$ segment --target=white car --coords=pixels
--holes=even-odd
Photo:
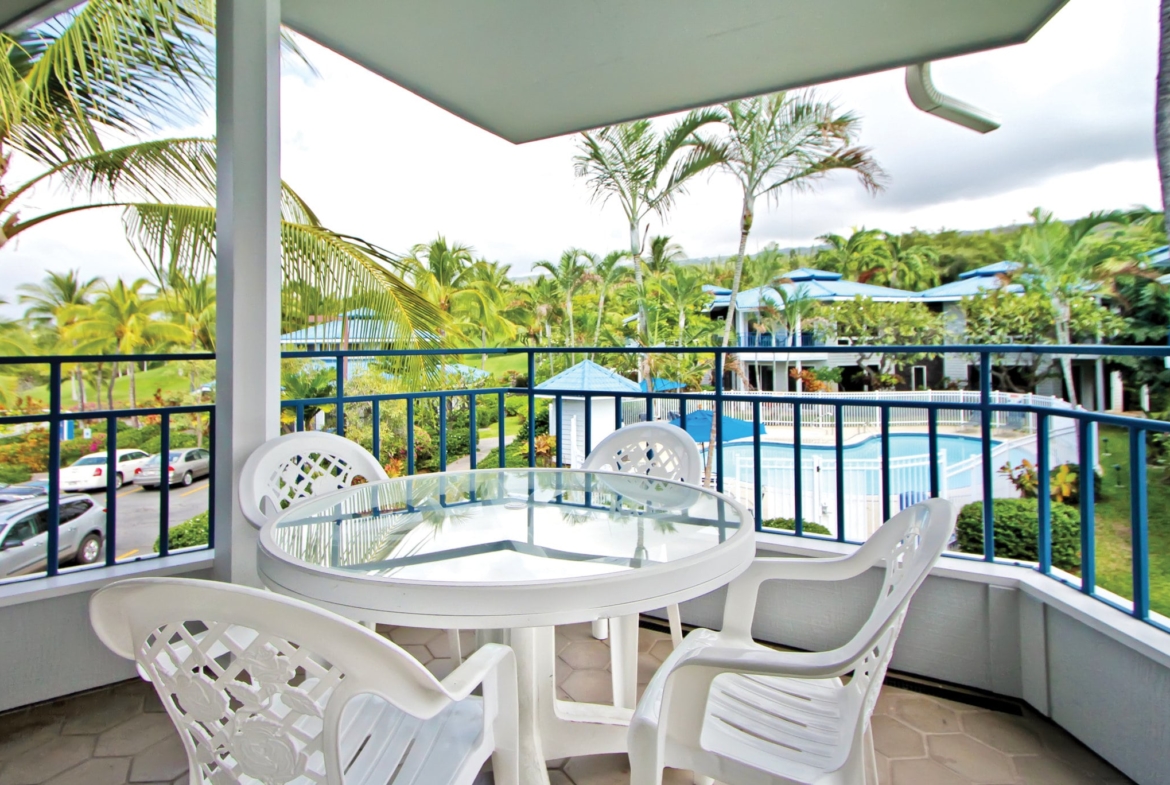
[[[44,570],[47,563],[48,497],[39,497],[25,501],[17,501],[0,507],[0,579]],[[106,511],[86,495],[66,495],[59,498],[59,563],[65,565],[69,560],[83,565],[95,563],[101,556],[106,530]]]
[[[106,469],[107,465],[107,452],[94,452],[83,456],[70,466],[60,470],[60,487],[62,492],[73,491],[99,490],[107,487]],[[115,487],[119,488],[133,478],[134,472],[150,458],[149,454],[139,449],[125,449],[116,451],[116,468]]]

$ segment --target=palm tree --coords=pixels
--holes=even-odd
[[[179,343],[187,339],[187,333],[182,326],[155,317],[166,309],[166,302],[160,298],[144,296],[143,290],[149,283],[144,279],[139,279],[129,286],[119,278],[113,285],[107,285],[94,303],[78,312],[78,317],[69,330],[69,336],[77,341],[78,352],[95,353],[103,351],[112,343],[119,354],[135,354],[155,344],[166,343]],[[129,362],[130,408],[137,409],[136,388],[136,362]],[[139,424],[135,416],[135,428]]]
[[[162,294],[166,309],[175,323],[181,325],[186,335],[183,344],[193,353],[200,349],[214,353],[215,347],[216,299],[214,276],[209,276],[196,280],[191,280],[187,276],[177,275]],[[190,393],[196,392],[196,373],[197,361],[186,362]]]
[[[819,250],[815,256],[818,266],[840,273],[847,278],[866,283],[893,265],[892,252],[884,231],[866,228],[853,228],[849,237],[831,233],[819,236],[818,239],[827,244],[828,248]]]
[[[31,323],[52,328],[56,334],[57,341],[56,352],[69,353],[75,344],[63,339],[63,334],[70,326],[72,319],[71,314],[75,307],[87,305],[101,278],[92,278],[87,281],[81,281],[79,270],[71,270],[64,273],[48,272],[40,284],[22,284],[17,287],[19,304],[27,305],[24,316]],[[81,365],[70,368],[72,399],[85,409],[85,385]]]
[[[673,242],[671,236],[659,235],[650,239],[650,255],[644,261],[647,271],[652,275],[661,277],[675,264],[686,256],[683,249],[679,244]]]
[[[593,277],[590,268],[596,266],[598,261],[595,256],[579,248],[572,248],[563,252],[556,266],[548,261],[537,262],[534,267],[541,268],[549,272],[552,280],[563,297],[568,328],[569,346],[576,347],[573,307],[572,298],[581,287]],[[575,362],[575,355],[570,353],[570,366]]]
[[[720,166],[738,180],[742,191],[740,241],[728,312],[724,328],[723,345],[728,346],[735,317],[735,303],[740,287],[746,246],[754,221],[756,201],[762,197],[775,200],[783,190],[807,190],[833,170],[845,170],[854,172],[864,187],[872,193],[880,188],[879,178],[884,174],[866,148],[854,146],[860,119],[849,113],[839,114],[833,104],[816,100],[814,93],[781,93],[729,102],[719,107],[719,115],[728,132],[726,139],[704,139],[702,146],[718,151]]]
[[[655,131],[650,120],[640,120],[581,134],[574,163],[575,176],[587,178],[595,200],[606,201],[616,198],[628,223],[630,246],[638,295],[638,337],[643,345],[649,345],[646,296],[641,265],[642,256],[641,221],[652,213],[664,217],[691,178],[719,162],[720,156],[710,148],[696,144],[695,133],[704,126],[720,119],[717,112],[708,109],[693,111],[666,129],[661,135]],[[643,376],[649,385],[652,379],[643,361]]]
[[[937,250],[928,245],[906,243],[901,236],[886,233],[885,239],[889,247],[892,262],[885,279],[888,286],[915,291],[921,291],[938,285],[940,281],[940,272],[938,267],[939,257]]]
[[[1071,342],[1071,303],[1077,295],[1082,295],[1100,279],[1102,268],[1109,269],[1112,257],[1100,258],[1090,252],[1091,239],[1094,232],[1105,225],[1126,225],[1139,216],[1143,217],[1148,213],[1098,212],[1072,222],[1063,222],[1055,219],[1052,213],[1036,207],[1030,214],[1034,222],[1025,227],[1020,234],[1017,260],[1023,265],[1021,279],[1026,286],[1044,292],[1051,300],[1055,313],[1056,342],[1068,346]],[[1071,359],[1063,354],[1059,359],[1070,404],[1076,407],[1077,395],[1073,380]]]
[[[726,103],[719,108],[720,118],[728,132],[725,139],[704,139],[701,146],[719,151],[720,166],[735,177],[741,186],[742,198],[739,247],[723,336],[723,347],[729,346],[735,319],[736,300],[740,289],[746,246],[754,221],[756,200],[763,197],[776,201],[783,190],[807,190],[834,170],[846,170],[855,173],[864,187],[872,193],[880,188],[879,179],[883,173],[866,148],[853,146],[860,120],[850,113],[839,114],[832,103],[818,101],[812,93],[779,93]],[[708,456],[707,474],[709,479],[712,449]],[[715,441],[713,419],[711,442]]]
[[[607,295],[611,289],[628,279],[632,270],[623,263],[629,255],[627,251],[612,251],[600,260],[594,260],[593,272],[595,279],[599,285],[599,295],[597,319],[592,345],[596,347],[600,345],[601,330],[604,320],[606,301]]]
[[[685,343],[686,325],[686,312],[701,300],[702,295],[703,277],[701,271],[697,269],[678,266],[674,268],[669,276],[664,277],[662,283],[663,293],[677,315],[678,346],[682,347]]]

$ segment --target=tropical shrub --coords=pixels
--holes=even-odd
[[[762,522],[763,527],[795,532],[795,519],[778,517],[779,518],[767,519]],[[803,533],[827,536],[831,536],[830,530],[824,526],[815,522],[807,521],[803,521],[802,528]]]
[[[1038,562],[1039,515],[1037,499],[1033,498],[995,499],[993,505],[996,558]],[[1068,504],[1052,503],[1051,508],[1051,545],[1053,565],[1065,570],[1077,570],[1080,565],[1080,514],[1077,508]],[[963,507],[958,517],[956,533],[959,548],[963,553],[983,554],[983,541],[982,502],[974,502]]]
[[[207,544],[209,540],[209,513],[205,511],[193,517],[182,523],[170,528],[168,536],[168,545],[171,550]],[[157,538],[153,547],[154,552],[159,552],[159,541]]]
[[[23,483],[31,478],[31,472],[22,466],[0,465],[0,483],[11,484]]]

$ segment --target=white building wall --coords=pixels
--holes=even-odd
[[[555,404],[550,410],[551,429],[561,446],[562,461],[567,466],[578,466],[588,454],[591,448],[615,430],[615,399],[603,396],[591,399],[592,414],[590,428],[591,444],[586,446],[585,435],[585,399],[562,398],[562,412],[561,421],[557,422]]]

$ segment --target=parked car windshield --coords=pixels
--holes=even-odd
[[[185,452],[181,450],[170,452],[168,462],[179,461],[184,453]],[[161,456],[157,454],[151,456],[146,463],[148,465],[158,465]]]
[[[106,456],[102,455],[88,455],[82,457],[73,464],[73,466],[81,466],[105,464],[106,462]]]

